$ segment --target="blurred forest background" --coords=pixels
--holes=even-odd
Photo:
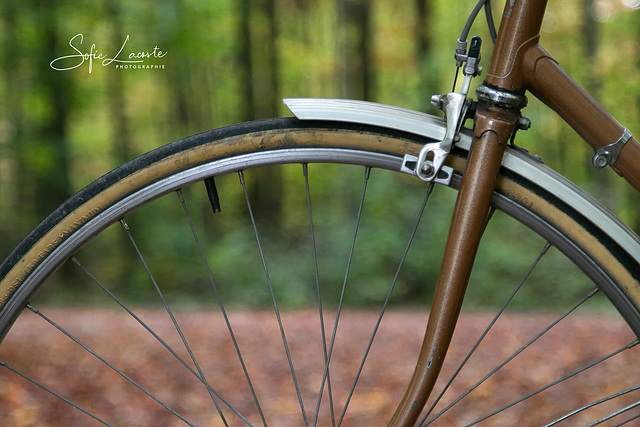
[[[336,97],[368,100],[436,113],[429,104],[431,94],[450,91],[454,74],[453,52],[456,39],[476,0],[413,0],[393,2],[381,0],[256,0],[88,1],[6,0],[0,3],[0,254],[3,259],[17,242],[62,201],[107,171],[129,159],[178,138],[213,128],[259,118],[289,115],[280,100],[284,97]],[[640,13],[637,0],[551,0],[541,39],[545,48],[623,124],[636,134],[640,133]],[[526,115],[534,121],[531,130],[519,134],[517,144],[525,146],[607,204],[637,231],[640,227],[640,198],[610,171],[596,171],[590,166],[591,150],[563,123],[531,97]],[[103,65],[101,59],[79,65],[78,57],[56,62],[56,67],[80,65],[70,70],[54,70],[50,64],[56,58],[77,54],[69,42],[78,34],[83,34],[71,43],[83,53],[94,52],[112,57],[123,47],[120,60],[131,53],[161,51],[166,55],[143,62],[160,68],[117,68],[115,63]],[[482,36],[485,67],[492,50],[482,14],[471,32]],[[494,0],[494,14],[497,24],[504,4]]]

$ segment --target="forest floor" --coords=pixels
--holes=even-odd
[[[30,315],[17,324],[0,349],[0,359],[35,376],[49,386],[65,385],[64,395],[106,418],[116,414],[116,425],[184,425],[148,396],[137,397],[120,376],[107,374],[103,368],[87,360],[86,354],[70,356],[65,351],[78,345],[56,331],[43,340],[35,337],[42,328],[52,329],[40,316]],[[462,400],[438,419],[434,425],[457,425],[490,414],[492,405],[505,405],[574,371],[573,365],[587,364],[634,340],[627,327],[609,314],[565,319],[559,329],[546,334]],[[50,309],[45,314],[73,333],[85,344],[121,364],[127,363],[126,373],[179,412],[189,414],[195,425],[223,425],[218,421],[211,421],[212,400],[194,377],[182,365],[175,369],[175,358],[155,342],[146,340],[146,332],[140,327],[130,329],[132,318],[100,310],[68,310]],[[427,313],[413,311],[390,311],[385,317],[367,363],[352,399],[343,425],[384,425],[394,410],[394,403],[403,392],[421,344]],[[260,351],[244,353],[244,360],[249,369],[265,368],[266,374],[253,376],[252,381],[267,416],[273,416],[270,426],[304,425],[292,385],[288,363],[284,360],[279,328],[271,324],[272,312],[250,313],[239,311],[230,313],[238,342],[256,344]],[[532,419],[539,417],[551,422],[561,415],[556,410],[560,404],[572,410],[599,398],[638,384],[640,366],[637,346],[586,372],[488,419],[483,425],[533,425]],[[504,314],[454,382],[434,413],[438,412],[520,348],[556,319],[555,314]],[[210,338],[220,334],[213,320],[220,320],[218,314],[179,312],[176,316],[207,378],[230,401],[252,402],[242,395],[244,379],[231,366],[238,358],[228,338],[212,344]],[[91,420],[75,409],[70,416],[64,415],[67,405],[53,398],[8,370],[0,368],[0,426],[51,425],[90,425]],[[322,351],[310,353],[308,344],[319,339],[316,333],[309,333],[309,327],[319,323],[315,312],[301,311],[282,317],[307,413],[314,412],[323,371],[312,363],[322,365]],[[333,401],[344,402],[370,333],[378,315],[364,311],[344,315],[345,325],[340,327],[332,360]],[[490,315],[478,313],[464,316],[459,324],[443,374],[451,375],[492,319]],[[629,393],[617,404],[602,403],[589,414],[578,414],[562,425],[580,425],[597,420],[615,408],[632,404],[640,399],[637,394]],[[145,310],[140,317],[169,343],[179,349],[181,344],[173,326],[159,323],[166,313]],[[106,383],[99,391],[98,404],[88,390],[90,383]],[[326,396],[320,411],[330,420]],[[163,384],[169,381],[178,385],[170,393]],[[620,421],[638,414],[629,412],[615,418]],[[224,410],[231,425],[244,425],[235,422],[228,410]],[[210,339],[205,347],[197,344],[204,335]],[[258,415],[251,414],[252,423],[262,425]],[[188,361],[188,351],[176,350]],[[441,391],[444,381],[435,388]]]

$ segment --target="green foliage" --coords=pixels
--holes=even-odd
[[[415,2],[367,2],[371,37],[368,53],[355,50],[357,34],[341,0],[300,1],[296,0],[258,1],[106,1],[42,2],[9,0],[0,6],[0,217],[0,252],[3,256],[63,198],[127,159],[188,134],[267,114],[288,115],[278,98],[302,96],[344,97],[353,95],[354,63],[367,60],[370,69],[369,92],[375,101],[433,112],[427,101],[432,93],[450,91],[454,73],[453,48],[473,1],[427,0],[426,28],[420,28]],[[633,132],[640,110],[639,13],[607,1],[608,13],[586,14],[581,1],[551,2],[541,41],[563,66]],[[517,142],[543,157],[546,162],[594,194],[635,228],[640,230],[639,197],[611,172],[594,172],[588,163],[591,153],[572,130],[532,98],[526,114],[533,120],[532,130],[519,134]],[[330,292],[340,292],[353,224],[350,213],[360,194],[335,197],[343,181],[329,173],[315,183],[314,204],[339,212],[317,224],[343,243],[338,250],[319,241],[317,249],[336,264],[323,279],[335,285]],[[369,201],[372,211],[363,224],[358,245],[389,248],[391,254],[401,253],[423,188],[413,188],[408,195]],[[427,301],[437,274],[439,254],[429,242],[432,235],[445,233],[449,213],[437,211],[428,230],[419,230],[421,246],[409,255],[403,280],[396,286],[401,301]],[[124,70],[94,62],[91,74],[86,63],[73,70],[55,71],[48,65],[53,59],[74,53],[69,44],[71,37],[82,33],[84,52],[94,44],[100,52],[115,54],[129,35],[124,52],[149,51],[156,47],[167,52],[160,70]],[[301,231],[308,219],[283,208],[276,212],[293,240],[287,244],[267,236],[265,246],[273,245],[278,259],[271,261],[275,278],[283,271],[296,279],[286,283],[274,279],[275,291],[291,295],[290,305],[301,305],[314,295],[308,280],[310,267],[293,267],[286,262],[289,255],[303,250]],[[252,236],[238,234],[231,218],[226,225],[211,225],[209,230],[225,243],[224,248],[205,255],[228,283],[239,270],[247,281],[263,281],[263,272],[240,268],[237,263],[254,248]],[[364,258],[354,259],[354,273],[365,273],[366,286],[354,286],[360,292],[350,296],[352,302],[365,305],[394,278],[378,274],[398,260]],[[503,244],[488,251],[503,260],[500,270],[477,270],[484,288],[469,291],[485,295],[499,295],[501,285],[494,277],[509,277],[526,266],[514,264],[516,247]],[[166,229],[162,235],[144,234],[151,223],[140,226],[144,248],[167,247],[183,254],[191,253],[177,237],[186,224]],[[281,206],[306,204],[292,175],[278,177],[282,189]],[[109,257],[126,244],[117,233],[107,234],[92,257]],[[200,286],[195,271],[202,268],[195,255],[184,257],[185,270],[178,281],[185,286]],[[255,289],[234,289],[239,304],[258,299],[267,304],[269,295]],[[105,277],[116,282],[130,271],[126,261],[113,261]],[[481,18],[471,31],[484,37],[483,64],[490,58],[491,44]],[[162,257],[154,261],[161,277],[177,283],[176,273],[164,270]],[[535,305],[555,298],[553,289],[529,297]],[[393,223],[380,219],[394,211],[401,221]],[[426,52],[419,53],[420,36],[429,42]],[[209,213],[198,212],[197,221],[206,224]],[[549,277],[535,279],[540,286],[551,286]],[[243,21],[242,5],[249,5],[248,23]],[[242,199],[226,199],[232,208],[242,205]],[[44,183],[58,182],[55,192],[45,189]],[[172,220],[182,221],[180,208]],[[398,185],[378,181],[372,185]],[[167,218],[154,219],[163,225]]]

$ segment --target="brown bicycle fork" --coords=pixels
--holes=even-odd
[[[514,111],[499,111],[487,105],[481,105],[476,115],[476,125],[481,133],[475,135],[457,198],[438,280],[429,316],[428,325],[420,355],[409,387],[400,405],[389,425],[414,425],[434,386],[445,358],[456,325],[478,247],[486,224],[496,180],[506,145],[517,123],[520,114]]]
[[[461,183],[454,211],[422,348],[408,388],[389,425],[394,426],[410,426],[415,424],[433,389],[444,361],[457,322],[474,261],[486,223],[490,208],[492,195],[507,143],[518,126],[520,111],[526,104],[524,93],[528,90],[545,102],[573,127],[596,151],[612,145],[611,136],[628,135],[627,131],[578,85],[569,77],[538,43],[540,30],[547,0],[507,0],[488,72],[478,94],[479,102],[474,121],[474,138]],[[633,167],[640,158],[640,145],[629,135],[621,148],[627,153],[616,163],[617,157],[608,164],[640,191],[640,171]]]

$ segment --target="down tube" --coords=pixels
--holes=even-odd
[[[528,71],[526,72],[528,89],[557,113],[595,150],[617,142],[626,130],[577,83],[538,45],[528,51],[525,60],[528,66]],[[636,165],[640,164],[640,144],[632,137],[624,145],[616,162],[611,166],[615,171],[632,185],[636,190],[640,192],[640,168]]]

